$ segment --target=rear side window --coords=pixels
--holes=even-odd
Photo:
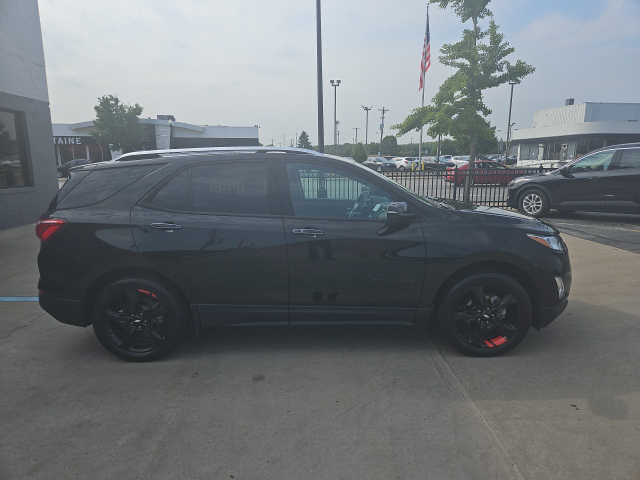
[[[618,168],[624,169],[627,168],[640,168],[640,149],[626,149],[622,151],[622,155],[619,163]]]
[[[186,212],[191,210],[190,193],[190,169],[187,169],[170,179],[148,202],[152,206],[164,210],[179,211]]]
[[[148,174],[162,167],[164,165],[144,165],[140,166],[125,166],[118,168],[99,169],[95,168],[86,176],[68,190],[67,194],[59,198],[57,204],[57,208],[62,209],[92,205],[103,201],[136,182]]]
[[[217,163],[197,166],[192,167],[192,191],[193,211],[197,213],[242,214],[269,214],[269,204],[267,194],[267,179],[266,162],[249,162],[221,164]]]

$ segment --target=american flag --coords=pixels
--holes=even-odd
[[[420,82],[419,91],[423,88],[424,77],[431,64],[430,59],[430,42],[429,21],[428,8],[427,11],[427,19],[425,36],[424,40],[422,56],[420,66]]]

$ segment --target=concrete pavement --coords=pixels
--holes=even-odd
[[[113,479],[320,479],[349,478],[386,479],[571,479],[640,479],[640,348],[639,254],[564,235],[571,252],[574,280],[568,308],[553,324],[539,332],[532,330],[522,344],[507,356],[491,359],[466,358],[438,338],[411,328],[379,327],[228,328],[212,330],[183,342],[176,352],[160,362],[130,365],[110,355],[100,345],[91,330],[58,324],[34,303],[0,303],[0,479]],[[0,231],[0,296],[36,295],[38,241],[31,226]]]

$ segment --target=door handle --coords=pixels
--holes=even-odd
[[[307,228],[297,229],[297,228],[292,230],[293,234],[297,234],[311,237],[315,238],[318,235],[322,235],[324,232],[321,230],[316,229],[312,228]]]
[[[169,233],[173,232],[176,229],[182,229],[181,225],[169,222],[160,222],[158,223],[152,223],[151,222],[150,227],[158,229],[165,231]]]

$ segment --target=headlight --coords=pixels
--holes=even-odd
[[[508,183],[509,188],[510,187],[514,186],[519,183],[527,179],[524,177],[517,177]]]
[[[546,247],[556,251],[564,251],[564,247],[560,237],[556,236],[541,236],[530,234],[526,234],[529,238]]]

